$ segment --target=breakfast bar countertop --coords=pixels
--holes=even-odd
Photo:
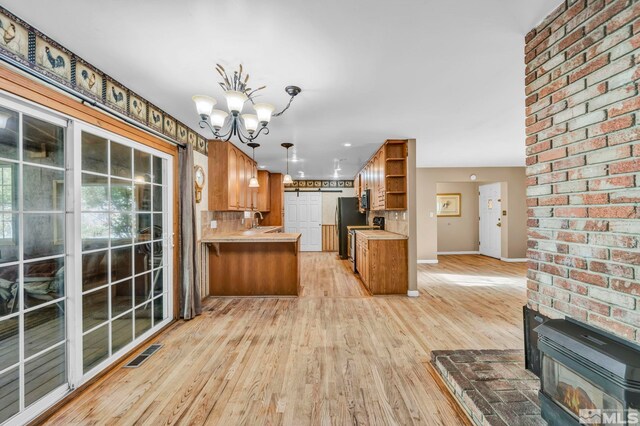
[[[281,233],[282,226],[263,226],[240,231],[209,233],[201,239],[201,243],[244,243],[267,242],[297,242],[302,234],[296,233]]]
[[[361,234],[365,239],[390,240],[405,240],[409,238],[404,235],[382,230],[356,230],[356,234]]]

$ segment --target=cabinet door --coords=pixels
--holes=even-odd
[[[248,207],[253,210],[257,208],[257,194],[258,188],[251,188],[247,185],[247,193],[249,198]],[[246,162],[247,168],[247,184],[252,176],[257,178],[257,172],[252,160],[247,158],[247,164]]]
[[[245,170],[245,156],[239,150],[237,153],[238,157],[237,166],[238,182],[237,193],[238,201],[238,205],[239,209],[243,210],[247,207],[246,200],[246,190],[247,184]]]
[[[238,184],[237,163],[238,159],[236,150],[233,147],[229,146],[228,153],[228,200],[229,206],[227,207],[231,210],[238,210]]]
[[[265,170],[261,170],[257,172],[258,179],[260,186],[257,191],[257,207],[259,211],[264,212],[269,212],[271,206],[270,173]]]
[[[379,155],[378,161],[379,175],[378,191],[379,205],[381,210],[385,208],[386,188],[385,190],[386,172],[386,163],[384,154],[382,149]]]
[[[371,194],[373,211],[378,209],[378,182],[377,159],[377,154],[372,161],[372,189]]]

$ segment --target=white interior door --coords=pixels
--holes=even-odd
[[[493,183],[479,186],[479,207],[480,218],[479,227],[480,244],[479,248],[480,254],[496,258],[501,258],[501,231],[502,227],[501,216],[501,183]]]
[[[285,193],[285,232],[290,233],[301,233],[300,248],[301,251],[322,251],[322,245],[321,219],[322,215],[322,198],[320,193],[290,192]]]

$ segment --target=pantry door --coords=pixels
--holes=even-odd
[[[322,245],[321,219],[322,215],[322,198],[320,193],[301,192],[285,192],[285,232],[296,233],[301,233],[300,244],[300,251],[322,251]]]

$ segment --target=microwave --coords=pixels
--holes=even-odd
[[[365,210],[369,210],[370,208],[370,189],[367,189],[362,192],[361,199],[361,208]]]

